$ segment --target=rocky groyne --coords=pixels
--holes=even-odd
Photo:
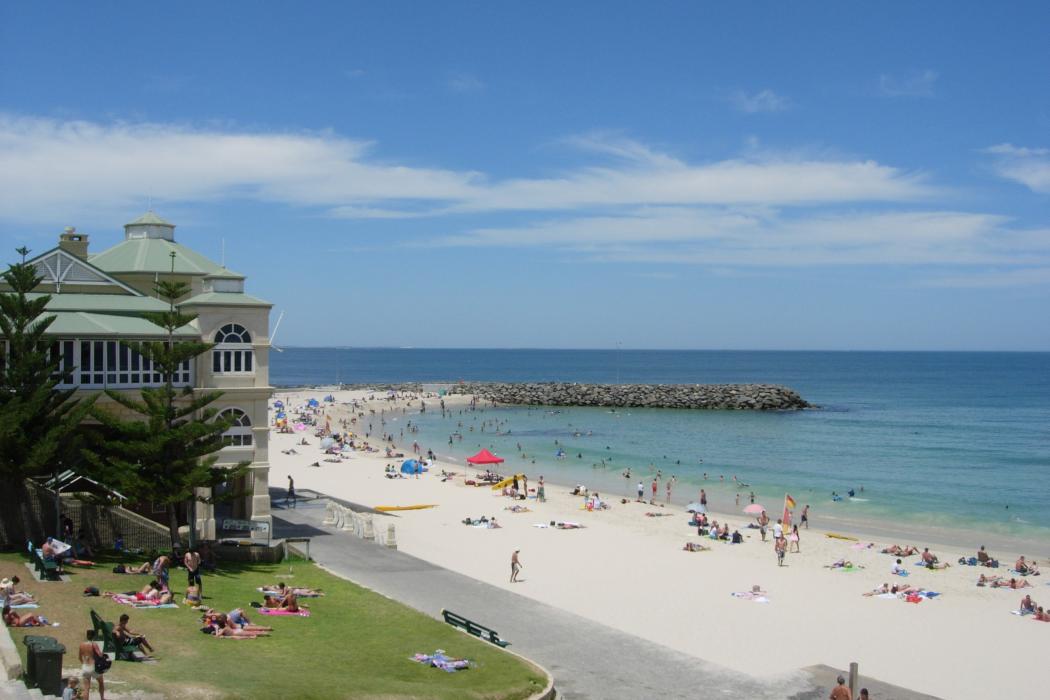
[[[780,385],[762,384],[665,385],[643,384],[514,383],[480,382],[453,384],[448,393],[474,395],[498,403],[519,405],[562,406],[632,407],[719,410],[798,410],[811,407],[796,391]]]

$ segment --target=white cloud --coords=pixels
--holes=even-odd
[[[994,156],[993,169],[999,176],[1021,183],[1037,193],[1050,194],[1050,149],[1019,147],[1005,143],[987,148],[984,152]]]
[[[594,261],[693,264],[716,266],[883,265],[1017,265],[1050,264],[1050,231],[1011,230],[1007,217],[953,211],[810,213],[798,216],[776,211],[704,207],[696,208],[647,208],[617,215],[554,219],[524,226],[482,228],[436,241],[440,246],[551,247],[573,252]]]
[[[150,123],[100,123],[0,116],[0,219],[57,222],[127,214],[152,192],[159,201],[177,203],[237,198],[323,208],[335,217],[387,218],[469,212],[578,210],[582,208],[657,205],[756,205],[805,206],[823,203],[894,202],[920,199],[933,193],[924,176],[874,162],[841,158],[764,155],[691,164],[633,141],[592,134],[570,140],[574,146],[612,161],[599,165],[584,165],[549,178],[523,178],[492,181],[480,173],[384,162],[371,143],[326,132],[273,133]]]
[[[894,76],[886,74],[880,75],[879,84],[879,93],[887,97],[932,97],[935,93],[935,86],[940,74],[933,70],[927,69],[908,74],[904,76]]]
[[[785,110],[790,106],[788,100],[769,89],[764,89],[751,95],[741,90],[735,91],[728,96],[727,101],[739,111],[750,114],[764,112],[777,112]]]
[[[462,93],[473,92],[477,92],[485,89],[485,83],[475,76],[467,73],[457,73],[448,78],[447,85],[452,91]]]

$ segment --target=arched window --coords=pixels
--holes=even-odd
[[[223,435],[224,445],[234,447],[251,446],[253,441],[251,422],[250,417],[243,411],[237,408],[230,408],[224,410],[218,414],[217,419],[232,420],[233,422],[231,426]]]
[[[215,346],[213,350],[213,374],[249,374],[254,372],[253,355],[250,334],[244,327],[238,324],[230,323],[223,326],[217,331],[214,338]]]

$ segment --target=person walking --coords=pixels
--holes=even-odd
[[[518,575],[522,567],[519,556],[521,550],[515,550],[511,559],[511,573],[510,582],[518,582]]]
[[[296,496],[294,484],[294,479],[288,474],[288,484],[285,501],[285,506],[288,506],[289,502],[291,502],[291,507],[296,508]]]
[[[644,502],[644,485],[642,481],[639,481],[637,485],[637,498],[638,502]]]
[[[666,485],[666,504],[670,504],[671,500],[672,490],[673,486],[676,481],[676,476],[673,474],[671,478],[667,480]]]
[[[766,540],[767,530],[769,522],[769,517],[764,509],[758,519],[758,522],[762,541],[765,542]]]
[[[809,529],[809,519],[808,515],[810,506],[806,504],[801,514],[801,523],[806,527],[804,528]]]
[[[785,538],[782,535],[775,540],[775,550],[778,562],[778,566],[783,566],[784,559],[787,548],[787,543]]]
[[[537,489],[537,501],[542,502],[546,502],[545,495],[545,485],[543,476],[541,475],[538,482]]]
[[[81,676],[84,695],[84,700],[90,700],[91,679],[97,680],[100,698],[104,699],[104,682],[103,677],[104,671],[97,670],[96,661],[105,656],[91,638],[95,630],[88,630],[88,640],[80,643],[78,650],[78,654],[81,665]]]
[[[651,484],[651,492],[652,496],[649,504],[655,504],[656,502],[658,487],[658,478],[654,477],[654,478]]]
[[[701,488],[700,495],[700,502],[701,506],[704,506],[706,513],[707,499],[705,490]]]
[[[791,541],[794,547],[794,551],[797,553],[800,553],[800,547],[799,528],[797,524],[792,526]]]

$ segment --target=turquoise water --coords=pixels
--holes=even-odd
[[[508,459],[508,466],[561,483],[582,483],[620,496],[629,490],[620,472],[632,468],[631,491],[641,475],[648,485],[653,472],[677,476],[674,501],[694,500],[703,485],[716,509],[733,510],[738,491],[745,506],[749,491],[773,511],[780,509],[785,491],[813,507],[815,515],[855,521],[890,521],[971,529],[1034,540],[1050,534],[1050,353],[875,353],[421,350],[289,350],[274,360],[275,384],[285,375],[297,384],[343,381],[442,381],[463,379],[680,383],[754,381],[788,384],[822,409],[797,412],[769,413],[573,408],[554,411],[516,407],[493,408],[442,417],[435,404],[426,414],[409,414],[386,425],[397,436],[408,419],[419,426],[419,434],[406,432],[402,445],[418,439],[422,446],[460,460],[483,445]],[[842,494],[852,487],[861,500],[831,501],[832,490]],[[464,436],[450,448],[447,437],[458,429]],[[732,482],[733,474],[751,487],[738,490]],[[518,443],[529,458],[521,460]],[[560,446],[567,457],[555,457]]]

